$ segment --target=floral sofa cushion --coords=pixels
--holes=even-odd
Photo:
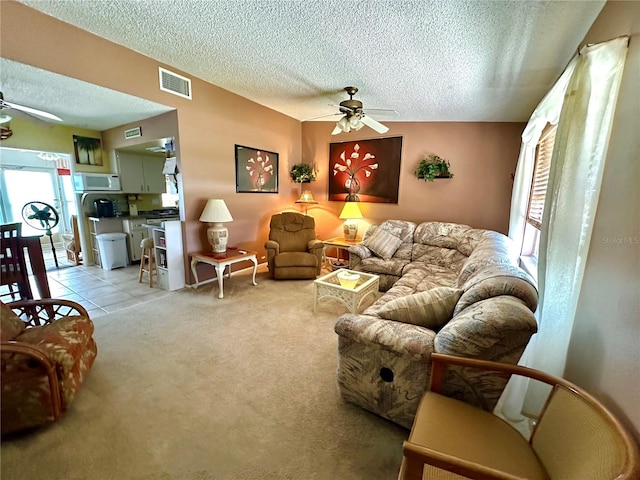
[[[449,287],[438,287],[428,290],[396,298],[386,303],[379,309],[377,313],[380,317],[392,320],[423,326],[435,330],[439,329],[450,319],[457,302],[463,291]]]
[[[492,265],[509,265],[518,267],[519,252],[512,241],[507,237],[497,232],[489,231],[484,231],[473,250],[462,265],[458,277],[458,285],[462,286],[476,271],[481,270]]]
[[[464,251],[464,246],[460,252],[459,246],[467,241],[467,233],[473,230],[470,226],[451,223],[437,222],[426,222],[417,226],[414,236],[414,243],[412,249],[412,262],[421,262],[427,264],[434,264],[458,271],[468,256]]]
[[[385,260],[389,260],[403,243],[401,239],[388,232],[383,229],[378,229],[363,242],[373,253]]]
[[[464,292],[457,304],[453,313],[454,316],[461,312],[471,305],[482,300],[503,295],[508,295],[520,299],[534,313],[538,304],[538,293],[535,280],[521,268],[511,264],[489,264],[475,272],[461,287]]]
[[[364,235],[362,243],[349,247],[349,259],[350,269],[362,271],[369,273],[374,273],[380,276],[379,287],[380,291],[387,291],[402,275],[403,270],[411,261],[411,255],[416,224],[412,222],[400,220],[388,220],[378,225],[371,225]],[[375,234],[379,228],[403,241],[388,260],[375,255],[365,244],[369,237]]]
[[[18,335],[23,332],[26,327],[24,322],[14,313],[12,309],[0,301],[0,339],[2,342],[15,340]]]
[[[63,375],[68,375],[85,348],[94,331],[93,323],[85,316],[69,316],[41,327],[30,328],[17,337],[18,341],[40,347],[47,352],[48,356],[54,360]]]

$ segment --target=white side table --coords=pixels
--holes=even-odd
[[[223,298],[223,285],[224,271],[228,266],[228,279],[231,275],[231,266],[232,264],[248,260],[253,263],[253,277],[252,282],[254,286],[257,285],[256,280],[257,264],[257,252],[234,249],[229,248],[226,252],[218,254],[211,252],[202,252],[191,254],[191,269],[196,282],[192,288],[197,288],[200,284],[197,273],[197,263],[205,263],[213,266],[216,272],[219,290],[218,298]]]

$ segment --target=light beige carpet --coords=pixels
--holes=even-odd
[[[90,480],[107,479],[165,480],[174,479],[298,479],[303,480],[396,479],[402,456],[402,443],[409,431],[341,400],[336,388],[337,338],[332,326],[345,307],[329,298],[320,302],[317,315],[313,313],[313,287],[311,281],[272,281],[261,272],[255,288],[247,274],[234,275],[225,285],[225,299],[217,299],[217,288],[207,284],[196,291],[185,290],[151,302],[95,319],[98,358],[70,410],[60,422],[30,434],[1,443],[1,471],[3,480],[40,479]]]

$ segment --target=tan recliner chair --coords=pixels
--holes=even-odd
[[[269,272],[271,277],[275,279],[305,279],[314,278],[319,275],[321,270],[324,243],[316,239],[315,224],[313,217],[294,212],[286,212],[271,216],[269,239],[265,244]]]

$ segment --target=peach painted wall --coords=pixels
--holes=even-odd
[[[341,220],[337,219],[343,205],[341,202],[326,202],[327,196],[329,168],[329,143],[375,138],[402,136],[403,140],[399,187],[398,204],[364,203],[360,207],[364,217],[359,233],[369,224],[392,218],[419,222],[431,220],[463,223],[475,227],[507,232],[511,193],[513,183],[511,177],[515,170],[520,147],[520,136],[524,127],[523,123],[435,123],[385,122],[391,129],[385,135],[379,135],[366,127],[357,132],[330,136],[334,122],[306,122],[302,124],[303,160],[308,163],[315,163],[318,170],[318,180],[310,185],[313,195],[320,203],[319,207],[310,209],[308,213],[320,219],[320,235],[341,235]],[[417,179],[414,173],[421,159],[434,153],[450,161],[454,179],[427,182]]]
[[[268,233],[268,221],[272,213],[289,205],[291,183],[288,176],[288,166],[300,161],[301,130],[300,122],[144,56],[12,1],[1,1],[0,6],[0,53],[2,57],[177,108],[179,148],[183,187],[182,191],[185,251],[197,251],[207,245],[204,225],[197,220],[208,198],[224,198],[235,221],[229,225],[231,243],[242,248],[263,251],[263,245]],[[280,153],[279,172],[280,194],[235,194],[235,143]],[[191,78],[193,101],[160,91],[158,84],[158,69],[159,65]],[[56,38],[54,49],[51,39]]]
[[[47,16],[11,0],[0,2],[0,52],[3,57],[176,108],[178,149],[182,180],[181,216],[184,223],[184,242],[186,252],[199,250],[207,245],[204,225],[197,221],[207,198],[218,197],[224,198],[235,220],[229,226],[231,244],[264,254],[263,244],[268,235],[268,223],[272,214],[287,209],[299,209],[294,203],[299,194],[299,186],[291,182],[287,173],[292,163],[315,162],[320,170],[318,180],[309,185],[319,204],[308,212],[317,219],[319,237],[340,235],[342,222],[337,218],[342,206],[339,202],[327,202],[328,147],[331,141],[379,137],[368,128],[349,136],[331,137],[332,122],[300,122],[191,76],[193,97],[192,101],[160,91],[158,87],[158,66],[164,66],[180,74],[185,73]],[[417,221],[440,220],[467,223],[474,226],[506,232],[512,183],[510,176],[515,168],[523,124],[477,123],[391,123],[387,136],[402,135],[404,139],[400,179],[399,203],[395,205],[364,204],[362,208],[365,219],[361,231],[370,223],[393,217]],[[280,153],[279,194],[235,194],[234,143]],[[412,175],[420,159],[428,153],[436,153],[450,161],[456,178],[427,184]],[[123,128],[107,132],[106,145],[116,145],[115,138]],[[56,38],[55,48],[51,48],[51,38]]]

